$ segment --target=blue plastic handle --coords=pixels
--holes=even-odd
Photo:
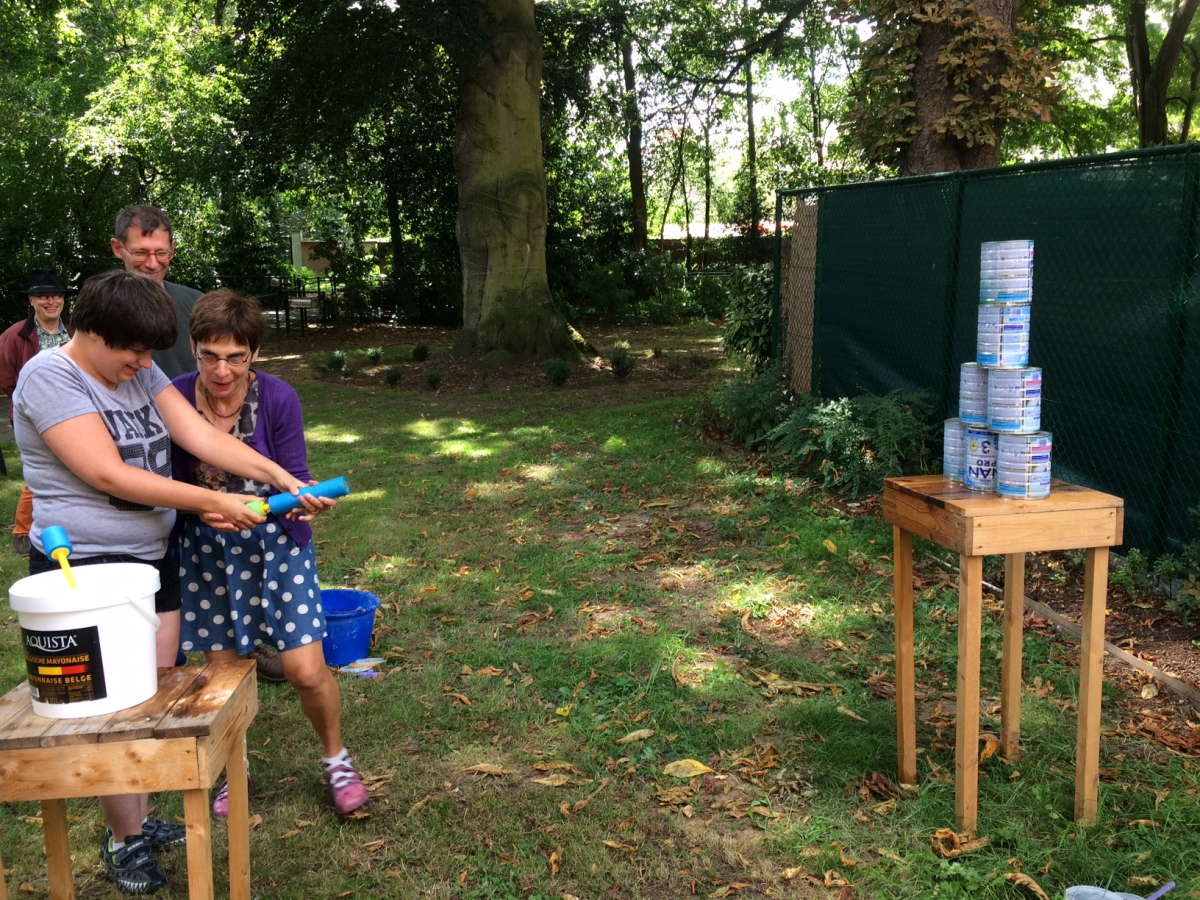
[[[336,499],[347,495],[351,492],[349,484],[346,478],[342,476],[313,485],[301,488],[299,494]],[[299,497],[288,493],[275,495],[268,498],[264,504],[269,512],[278,516],[301,507]]]
[[[74,550],[65,529],[60,526],[48,526],[41,531],[41,537],[46,557],[53,559],[56,551],[65,548],[68,557]]]

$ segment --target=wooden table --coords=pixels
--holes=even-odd
[[[1025,553],[1084,548],[1086,553],[1076,764],[1075,819],[1083,824],[1094,823],[1097,814],[1102,668],[1109,547],[1122,543],[1123,499],[1055,479],[1048,499],[1016,500],[965,489],[962,484],[937,475],[885,479],[883,500],[884,520],[894,525],[894,583],[898,764],[900,781],[911,785],[917,782],[915,685],[914,678],[912,536],[916,534],[960,555],[958,634],[955,822],[960,832],[976,830],[979,751],[979,689],[983,555],[1005,554],[1000,751],[1010,761],[1019,754],[1024,576]]]
[[[51,900],[70,900],[75,896],[69,845],[65,798],[167,791],[183,791],[187,837],[186,857],[190,900],[213,900],[209,792],[228,765],[230,900],[250,900],[246,730],[257,712],[256,668],[252,660],[161,670],[158,693],[144,704],[116,713],[80,719],[47,719],[33,714],[27,681],[0,698],[0,802],[41,801]],[[0,900],[6,900],[5,880],[0,876]]]

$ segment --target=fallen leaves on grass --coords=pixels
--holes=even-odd
[[[501,765],[482,763],[460,770],[463,773],[476,774],[497,777],[513,773],[509,770],[505,770]]]
[[[888,859],[894,862],[902,863],[903,859],[898,855],[883,848],[876,848],[875,852],[882,858]]]
[[[545,777],[531,779],[532,783],[550,787],[562,787],[571,784],[572,780],[567,776],[560,773],[555,773]]]
[[[1158,878],[1151,876],[1130,876],[1127,881],[1127,886],[1137,888],[1157,887],[1162,883]]]
[[[690,778],[705,774],[711,773],[715,770],[698,761],[693,759],[682,759],[666,764],[662,774],[672,777],[681,778]]]
[[[735,892],[751,886],[747,883],[735,882],[721,886],[707,896],[710,898],[725,898],[730,896]]]
[[[253,830],[262,825],[263,819],[260,814],[254,814],[248,818],[248,829]]]
[[[386,843],[386,839],[379,839],[374,841],[363,843],[362,846],[369,852],[373,853],[378,851],[384,847]]]
[[[657,791],[657,797],[661,806],[678,806],[684,804],[696,795],[698,789],[689,785],[680,786],[662,789]]]
[[[931,840],[931,848],[935,855],[945,858],[956,858],[962,855],[973,852],[988,845],[988,837],[975,838],[968,835],[960,835],[949,828],[941,828],[936,831]]]
[[[547,606],[545,613],[539,613],[535,611],[527,611],[521,614],[517,621],[517,627],[519,631],[524,629],[532,625],[545,620],[552,616],[554,612],[553,606]]]
[[[551,876],[555,876],[558,874],[559,866],[558,864],[562,857],[561,849],[555,849],[550,855],[548,860]]]
[[[602,844],[612,849],[630,853],[636,852],[637,847],[611,840],[603,840]]]
[[[790,681],[781,677],[776,673],[747,667],[747,669],[771,695],[780,694],[793,694],[799,696],[810,696],[835,686],[828,684]]]
[[[623,745],[635,743],[645,740],[653,736],[656,732],[652,729],[639,729],[625,735],[625,736],[615,741],[616,744]]]
[[[424,798],[412,804],[407,813],[406,817],[410,818],[426,806],[427,806],[433,797],[427,794]]]
[[[864,723],[868,721],[858,714],[843,706],[838,706],[836,711],[856,721]]]
[[[824,873],[824,883],[826,887],[847,887],[852,886],[851,882],[835,870],[830,869]]]
[[[1004,879],[1009,882],[1017,886],[1025,888],[1027,890],[1040,900],[1049,900],[1048,896],[1038,883],[1031,876],[1018,872],[1004,873]]]
[[[999,741],[995,739],[985,739],[983,750],[980,753],[980,761],[985,761],[995,755],[999,747]]]

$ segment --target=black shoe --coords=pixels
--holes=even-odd
[[[166,874],[155,858],[148,840],[141,835],[129,835],[120,849],[110,850],[111,830],[106,828],[102,846],[102,859],[107,876],[114,881],[122,892],[131,894],[154,893],[167,884]]]
[[[148,841],[152,852],[182,846],[186,844],[186,826],[182,824],[172,824],[152,816],[148,816],[142,826],[142,837]]]

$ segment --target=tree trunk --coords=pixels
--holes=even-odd
[[[1200,0],[1184,0],[1176,3],[1165,35],[1156,58],[1151,59],[1146,23],[1146,0],[1132,0],[1126,30],[1126,46],[1141,148],[1170,143],[1166,111],[1168,91],[1182,49]]]
[[[390,277],[398,287],[403,269],[402,254],[402,230],[398,192],[394,181],[389,178],[385,188],[385,199],[389,228],[391,251]]]
[[[937,87],[937,83],[941,73],[937,58],[953,34],[951,27],[943,23],[926,23],[922,26],[917,46],[920,54],[913,72],[913,95],[918,131],[912,140],[902,145],[900,156],[900,176],[989,167],[999,165],[1002,122],[996,125],[993,144],[976,143],[972,146],[952,135],[937,133],[933,124],[957,104],[953,101],[954,89]],[[1018,0],[977,0],[972,4],[979,17],[991,17],[1011,33],[1016,29]],[[984,69],[984,73],[998,77],[1004,71],[1005,61],[997,55]]]
[[[636,74],[633,61],[633,46],[631,37],[626,37],[622,49],[625,89],[625,113],[628,126],[627,153],[633,212],[633,227],[632,250],[644,250],[647,245],[647,205],[643,166],[642,129],[636,89]]]
[[[685,147],[686,121],[681,127],[679,141],[679,162],[681,186],[681,195],[683,200],[685,224],[685,269],[690,272],[692,265],[692,234],[690,229],[691,211],[686,174]]]
[[[1190,132],[1198,90],[1200,90],[1200,57],[1193,46],[1185,44],[1185,48],[1188,52],[1190,64],[1189,93],[1185,101],[1184,115],[1180,131],[1179,143],[1187,143]]]
[[[519,357],[577,354],[567,323],[552,304],[546,271],[545,246],[548,214],[539,115],[543,52],[534,19],[534,0],[482,0],[479,23],[485,37],[481,60],[462,70],[453,157],[458,181],[457,235],[463,272],[463,328],[455,346],[456,354],[484,356],[498,350]]]
[[[750,209],[751,239],[757,242],[761,220],[761,213],[757,188],[756,136],[754,118],[753,70],[753,56],[746,60],[745,95],[746,93],[748,135],[747,142],[747,161]]]

